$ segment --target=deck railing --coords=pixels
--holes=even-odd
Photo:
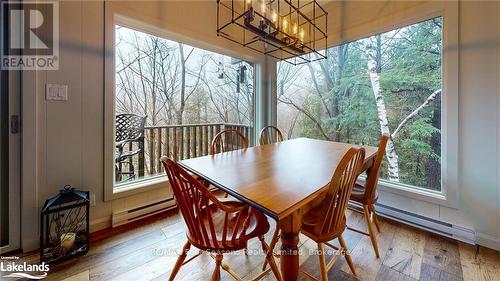
[[[149,126],[145,127],[144,138],[144,151],[134,159],[139,177],[146,175],[154,175],[163,172],[159,158],[164,155],[172,157],[176,160],[180,160],[208,155],[210,154],[210,148],[213,137],[219,132],[226,129],[236,129],[246,137],[250,145],[253,145],[252,131],[252,127],[247,125],[237,124],[211,123],[207,124],[185,124],[179,125]]]

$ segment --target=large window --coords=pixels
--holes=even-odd
[[[132,183],[163,174],[159,159],[163,154],[178,160],[210,154],[210,141],[217,132],[227,128],[237,129],[252,142],[253,128],[253,111],[254,71],[251,63],[169,40],[122,26],[115,25],[115,132],[115,190]]]
[[[291,138],[302,136],[344,142],[377,146],[381,133],[387,133],[391,136],[383,163],[381,179],[390,181],[394,183],[440,191],[441,187],[441,151],[442,17],[433,19],[328,49],[328,59],[304,65],[294,66],[284,62],[278,63],[278,126]]]

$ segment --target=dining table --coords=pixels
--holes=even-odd
[[[297,280],[299,272],[299,235],[301,228],[303,215],[321,200],[321,196],[324,194],[337,166],[344,155],[350,148],[357,145],[352,144],[305,138],[298,138],[266,145],[263,145],[180,161],[179,165],[207,181],[211,184],[265,214],[276,221],[281,233],[280,267],[283,280],[289,281]],[[366,152],[363,171],[369,174],[377,151],[377,147],[363,146]]]

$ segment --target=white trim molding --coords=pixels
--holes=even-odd
[[[41,77],[44,73],[40,71],[23,71],[21,76],[22,86],[21,92],[22,100],[22,130],[21,175],[21,247],[24,252],[35,250],[39,247],[39,217],[40,211],[38,205],[40,184],[42,181],[39,171],[41,155],[39,144],[41,137],[40,132],[44,130],[40,126],[40,122],[38,106],[41,89],[37,89],[41,83]]]

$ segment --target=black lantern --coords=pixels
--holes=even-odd
[[[89,209],[90,205],[89,196],[89,192],[76,190],[67,184],[56,196],[47,200],[44,205],[41,212],[40,253],[40,260],[47,263],[53,263],[61,261],[77,255],[83,255],[87,253],[89,249]]]

